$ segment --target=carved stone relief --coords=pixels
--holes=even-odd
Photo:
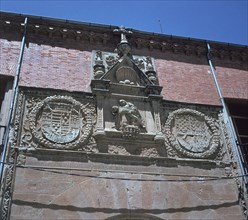
[[[114,32],[121,34],[121,41],[117,46],[116,53],[111,53],[100,51],[93,51],[93,66],[94,77],[91,82],[92,93],[96,96],[97,102],[97,128],[94,134],[98,142],[105,141],[106,143],[113,140],[122,141],[131,143],[140,150],[143,146],[137,146],[149,143],[150,147],[144,147],[146,153],[153,155],[159,155],[158,151],[154,154],[152,149],[162,145],[167,151],[165,154],[161,149],[162,155],[194,158],[215,159],[219,159],[223,158],[223,151],[221,150],[220,135],[218,122],[218,108],[215,108],[207,106],[191,105],[194,110],[186,109],[172,102],[162,102],[161,92],[162,88],[158,84],[153,57],[133,56],[131,52],[131,45],[127,42],[126,34],[132,34],[122,27]],[[119,143],[117,144],[122,147],[111,148],[113,152],[129,152],[125,146]],[[101,77],[96,77],[96,69],[99,69],[97,65],[101,65],[102,71]],[[206,115],[196,110],[203,109]],[[174,45],[177,51],[177,45]],[[164,124],[163,130],[161,124]],[[140,155],[146,155],[141,152]],[[210,115],[211,117],[205,116]]]
[[[143,72],[145,76],[149,79],[152,84],[157,84],[157,76],[154,65],[154,59],[151,57],[137,56],[133,56],[129,55],[124,58],[120,57],[117,53],[113,53],[100,51],[93,51],[93,75],[94,79],[99,79],[106,73],[112,69],[116,64],[120,64],[120,66],[116,69],[115,74],[115,79],[117,83],[132,85],[136,85],[136,70],[132,67],[133,63],[139,70]]]
[[[99,51],[93,51],[93,61],[92,65],[94,77],[91,82],[92,93],[96,96],[97,104],[97,122],[96,131],[93,135],[101,142],[103,138],[111,141],[110,138],[125,138],[125,141],[134,140],[144,143],[148,140],[155,146],[157,141],[163,143],[164,139],[161,130],[161,123],[160,118],[159,103],[162,99],[161,92],[162,88],[158,84],[153,57],[137,56],[133,56],[131,52],[131,46],[128,42],[126,35],[131,35],[133,31],[127,30],[123,27],[114,30],[114,34],[121,34],[121,39],[114,53]],[[99,69],[99,63],[105,71],[101,71],[100,77],[96,76]]]
[[[122,155],[129,156],[133,155],[143,157],[154,157],[152,158],[161,157],[166,157],[166,153],[163,145],[156,145],[150,140],[146,141],[138,140],[138,141],[131,139],[133,144],[129,144],[131,143],[125,139],[119,139],[116,141],[113,137],[112,140],[106,141],[108,142],[102,141],[99,145],[99,152],[101,153],[105,153],[113,155]]]
[[[18,101],[16,107],[14,120],[14,124],[11,128],[10,133],[10,142],[12,147],[17,147],[18,145],[18,138],[20,133],[21,123],[21,116],[23,111],[24,101],[24,95],[22,91],[21,90],[18,96]]]
[[[144,132],[146,129],[143,122],[142,118],[138,109],[133,103],[125,101],[126,100],[122,99],[120,100],[119,101],[119,106],[113,106],[112,109],[112,113],[115,117],[116,119],[115,126],[117,130],[121,130],[123,133],[123,137],[132,138],[137,137],[138,134],[142,131]]]
[[[22,145],[24,146],[28,144],[34,146],[32,147],[37,147],[37,145],[41,145],[46,148],[67,149],[74,149],[84,145],[88,142],[90,138],[93,131],[93,109],[91,104],[87,101],[83,103],[77,101],[71,97],[67,96],[56,95],[54,96],[50,96],[44,99],[40,99],[28,98],[27,102],[27,106],[28,114],[25,115],[23,130],[21,140],[22,138]],[[32,141],[35,144],[31,144]]]
[[[15,170],[16,168],[15,164],[17,159],[18,153],[17,149],[13,149],[13,147],[10,151],[9,158],[9,163],[6,167],[4,171],[4,176],[3,181],[1,185],[2,199],[2,203],[0,209],[1,207],[0,214],[0,219],[3,220],[8,220],[9,218],[11,201],[12,201],[13,182]]]
[[[101,77],[105,72],[105,66],[103,64],[102,52],[100,51],[96,51],[95,56],[95,61],[94,59],[95,64],[93,68],[94,68],[94,77],[97,79]]]
[[[226,147],[226,149],[228,153],[229,158],[228,159],[232,161],[231,166],[226,169],[226,176],[229,177],[237,177],[241,175],[242,175],[241,172],[239,165],[237,163],[238,159],[234,149],[233,142],[231,138],[230,130],[226,128],[228,128],[228,124],[224,122],[224,119],[223,114],[220,114],[220,118],[221,118],[220,122],[220,126],[223,137],[223,141]],[[239,194],[239,202],[241,205],[245,218],[246,220],[248,216],[247,207],[247,190],[245,189],[245,185],[242,179],[240,178],[235,178],[236,183],[238,188]]]
[[[219,133],[213,118],[208,117],[205,115],[197,111],[189,109],[180,109],[170,113],[166,122],[164,129],[165,134],[167,137],[168,143],[167,147],[169,152],[180,157],[201,158],[208,158],[212,157],[218,153],[219,149]]]

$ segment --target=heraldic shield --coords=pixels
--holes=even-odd
[[[196,153],[201,153],[209,149],[210,143],[210,137],[211,139],[210,131],[208,127],[205,122],[201,120],[201,118],[195,116],[189,115],[185,115],[182,117],[181,115],[177,115],[174,122],[175,124],[172,132],[176,138],[176,139],[180,146],[181,146],[187,150]]]
[[[68,96],[50,96],[38,103],[30,113],[30,128],[35,141],[40,144],[44,147],[50,148],[65,149],[74,149],[87,142],[92,132],[92,115],[90,109],[85,107],[89,105],[87,102],[83,104]],[[41,147],[40,145],[37,147]]]
[[[80,119],[80,113],[78,108],[78,110],[73,106],[69,104],[63,103],[46,103],[46,104],[43,110],[41,118],[42,124],[42,132],[45,137],[46,138],[51,141],[55,143],[67,143],[72,141],[78,137],[79,136],[81,124]]]
[[[219,150],[219,137],[217,128],[215,120],[211,117],[207,116],[202,113],[195,110],[189,109],[179,109],[170,113],[166,122],[165,127],[165,131],[169,142],[173,150],[176,150],[178,156],[182,157],[199,158],[206,158],[215,157]]]

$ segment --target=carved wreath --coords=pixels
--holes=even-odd
[[[33,109],[30,114],[30,129],[35,141],[47,148],[68,149],[73,149],[78,147],[78,146],[87,142],[92,132],[92,116],[90,111],[87,107],[88,103],[84,105],[72,98],[68,96],[63,96],[55,95],[47,98],[37,104]]]
[[[209,158],[215,156],[219,149],[219,137],[217,128],[213,119],[197,111],[189,109],[180,109],[170,113],[167,120],[164,128],[169,144],[169,150],[176,151],[177,155],[186,157],[195,158]]]

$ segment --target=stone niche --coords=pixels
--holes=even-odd
[[[154,65],[154,59],[151,57],[136,56],[131,53],[131,45],[128,43],[126,35],[133,33],[122,28],[114,30],[114,32],[121,34],[121,40],[116,49],[116,53],[97,51],[92,51],[92,77],[91,86],[93,95],[96,97],[97,109],[97,113],[96,128],[94,133],[97,143],[104,145],[102,148],[110,152],[125,152],[125,154],[132,153],[139,151],[142,147],[153,148],[156,153],[156,146],[164,144],[164,138],[161,131],[161,125],[159,108],[162,98],[160,94],[162,89],[158,84],[157,76]],[[111,146],[117,145],[121,145],[113,150],[110,150]],[[139,152],[138,154],[143,154]]]

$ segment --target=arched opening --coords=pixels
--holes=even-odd
[[[145,214],[131,213],[127,214],[122,214],[110,217],[104,220],[162,220],[162,219],[157,217]]]

